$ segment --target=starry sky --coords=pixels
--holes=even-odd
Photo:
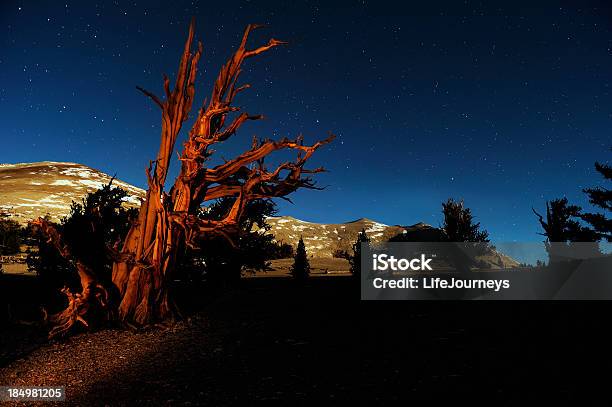
[[[238,43],[246,23],[266,23],[268,27],[251,36],[252,47],[273,36],[291,43],[247,62],[242,80],[254,86],[235,101],[251,114],[264,113],[267,120],[247,123],[233,139],[217,149],[219,157],[229,158],[249,147],[252,136],[273,137],[304,135],[307,142],[322,138],[331,130],[339,138],[312,158],[311,167],[323,165],[330,171],[317,177],[324,191],[301,191],[292,195],[293,204],[279,202],[280,213],[315,222],[343,222],[365,217],[389,224],[409,225],[421,221],[437,226],[441,221],[441,202],[449,197],[463,199],[495,241],[539,241],[538,224],[530,208],[542,209],[546,200],[564,196],[588,208],[582,188],[601,184],[592,163],[609,160],[612,141],[612,11],[602,2],[536,2],[503,6],[484,1],[429,2],[428,7],[408,2],[364,1],[236,1],[212,2],[172,1],[6,1],[0,3],[0,162],[71,161],[88,165],[144,188],[144,168],[157,152],[161,117],[158,108],[134,88],[137,84],[162,96],[162,73],[174,75],[191,16],[197,17],[197,36],[204,44],[196,93],[196,107],[210,92],[210,85],[220,66]]]

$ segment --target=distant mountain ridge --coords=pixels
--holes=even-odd
[[[302,236],[309,255],[316,257],[331,257],[336,250],[352,253],[352,246],[356,239],[359,232],[363,229],[373,242],[385,241],[407,230],[418,230],[433,229],[430,225],[419,223],[412,226],[404,227],[396,225],[388,225],[366,218],[361,218],[350,222],[334,224],[326,224],[309,222],[297,219],[290,216],[269,217],[267,221],[271,227],[270,233],[274,234],[276,240],[296,245]]]
[[[0,214],[5,213],[20,223],[25,225],[28,221],[48,214],[53,221],[58,221],[69,213],[72,201],[80,201],[88,192],[92,192],[109,183],[111,176],[95,169],[78,163],[62,162],[37,162],[33,163],[0,164]],[[288,216],[270,217],[266,220],[271,227],[269,233],[273,234],[276,240],[291,244],[295,247],[302,236],[309,256],[321,258],[332,257],[334,252],[341,251],[352,253],[352,247],[360,231],[364,229],[373,242],[382,242],[400,234],[407,234],[417,240],[430,241],[440,235],[440,230],[422,222],[410,226],[388,225],[366,218],[362,218],[345,223],[325,224],[304,221]],[[146,195],[145,191],[115,178],[112,184],[127,190],[126,206],[138,207]],[[490,255],[490,264],[518,264],[512,259],[504,255],[493,251]]]
[[[270,231],[277,241],[288,243],[295,247],[301,236],[304,241],[308,255],[317,258],[332,257],[335,251],[342,251],[352,254],[354,244],[360,231],[364,230],[372,242],[383,242],[400,235],[408,241],[420,242],[439,241],[442,233],[440,229],[422,222],[410,226],[390,225],[383,224],[366,218],[359,219],[349,222],[337,224],[326,224],[307,222],[289,216],[269,217],[267,221],[271,227]],[[519,262],[493,249],[486,253],[476,258],[491,269],[519,266]]]

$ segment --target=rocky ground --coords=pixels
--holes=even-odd
[[[425,398],[428,405],[438,405],[449,397],[467,397],[477,404],[513,406],[539,402],[548,405],[607,405],[595,390],[605,390],[606,371],[610,334],[597,316],[606,316],[608,305],[577,303],[442,303],[420,302],[360,302],[349,277],[320,278],[310,280],[306,287],[296,286],[286,279],[244,279],[241,287],[216,298],[192,314],[188,321],[141,331],[109,330],[77,336],[58,343],[39,343],[3,358],[0,370],[0,385],[66,385],[68,405],[215,405],[254,405],[275,403],[282,405],[335,405],[357,401],[371,405],[403,403]]]

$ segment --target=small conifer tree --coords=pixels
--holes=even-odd
[[[294,263],[290,271],[292,276],[297,280],[305,280],[309,277],[310,273],[310,267],[304,243],[302,237],[300,238],[294,258]]]
[[[353,256],[349,259],[351,267],[351,272],[354,277],[359,277],[361,273],[361,243],[369,243],[370,239],[367,235],[365,229],[363,229],[358,233],[357,239],[353,245]]]

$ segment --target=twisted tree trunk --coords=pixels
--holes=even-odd
[[[76,322],[88,326],[87,318],[95,310],[104,310],[106,318],[117,318],[127,323],[142,325],[175,316],[176,310],[169,296],[168,287],[180,253],[187,246],[196,246],[207,237],[219,235],[231,240],[231,236],[238,232],[238,224],[246,203],[253,199],[283,197],[301,187],[317,189],[311,179],[302,175],[324,171],[322,168],[307,170],[302,167],[316,149],[332,140],[333,136],[306,147],[299,136],[296,140],[283,139],[278,141],[254,139],[251,149],[224,163],[211,168],[204,165],[213,152],[209,150],[210,146],[228,140],[245,121],[262,119],[262,115],[250,115],[231,104],[236,95],[249,88],[249,84],[237,85],[243,61],[284,43],[272,38],[267,44],[254,49],[247,49],[247,41],[250,33],[260,26],[248,25],[239,47],[220,70],[209,100],[200,110],[180,155],[181,169],[169,193],[163,192],[170,161],[179,132],[191,109],[194,97],[197,65],[202,52],[201,42],[193,53],[194,24],[193,20],[179,65],[174,89],[170,90],[170,79],[164,75],[165,100],[144,89],[137,87],[160,107],[162,115],[160,148],[155,160],[151,162],[147,171],[148,189],[137,218],[120,246],[108,249],[109,256],[113,259],[112,288],[118,292],[118,299],[109,303],[107,291],[94,271],[96,266],[80,264],[75,258],[81,279],[82,292],[75,294],[66,290],[70,306],[60,314],[61,329],[52,331],[52,335],[67,333]],[[224,218],[218,221],[200,219],[196,214],[204,202],[223,197],[235,197],[234,203]],[[271,172],[265,167],[264,160],[267,155],[281,149],[297,150],[296,161],[283,163]],[[35,221],[56,245],[64,257],[72,258],[69,248],[62,241],[61,236],[43,219]],[[226,123],[231,114],[232,120]]]

